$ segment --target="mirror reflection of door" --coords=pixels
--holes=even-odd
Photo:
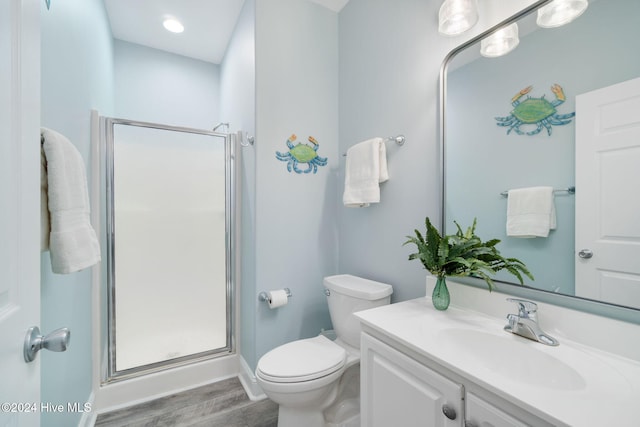
[[[120,124],[115,124],[113,134],[113,216],[114,238],[113,299],[115,363],[117,372],[227,347],[227,316],[226,171],[226,137]]]
[[[576,296],[599,300],[615,304],[640,308],[640,223],[637,216],[640,211],[640,194],[637,187],[640,182],[640,77],[632,80],[583,94],[576,98],[576,109],[579,119],[576,124],[576,186],[580,189],[576,194]],[[579,253],[587,249],[590,253]]]

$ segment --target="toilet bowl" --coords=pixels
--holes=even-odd
[[[359,381],[358,366],[360,358],[359,347],[360,324],[352,313],[390,303],[392,289],[389,285],[349,275],[329,276],[323,280],[328,301],[330,314],[337,338],[333,341],[322,335],[311,338],[298,340],[280,346],[266,353],[258,362],[255,374],[257,382],[267,396],[279,405],[278,427],[322,427],[342,425],[336,418],[343,414],[353,418],[358,405],[354,403],[359,398],[359,384],[352,384]]]

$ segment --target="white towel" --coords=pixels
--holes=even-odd
[[[343,202],[346,207],[367,207],[372,203],[376,203],[380,202],[380,189],[379,184],[389,179],[387,167],[386,152],[386,147],[382,138],[375,138],[361,142],[351,147],[347,152],[345,175],[345,187],[343,195]]]
[[[48,204],[48,198],[47,194],[48,190],[47,165],[44,149],[44,139],[42,136],[41,151],[41,227],[41,252],[47,251],[49,248],[50,222]]]
[[[553,187],[532,187],[509,190],[508,194],[506,231],[508,236],[529,238],[534,237],[547,237],[550,230],[556,228],[556,214],[555,209]]]
[[[96,234],[90,223],[89,200],[85,167],[82,157],[73,144],[64,136],[54,131],[41,128],[43,157],[41,172],[46,174],[46,179],[41,179],[43,204],[49,209],[42,208],[42,223],[46,223],[41,231],[45,234],[41,240],[43,250],[49,249],[53,273],[66,274],[81,270],[100,261],[100,248]],[[48,225],[51,233],[46,234]],[[50,221],[46,221],[46,215]]]

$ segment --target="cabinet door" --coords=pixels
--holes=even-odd
[[[470,392],[466,394],[466,411],[467,427],[528,427],[528,424],[523,423],[507,413]]]
[[[463,387],[380,341],[366,334],[362,334],[361,351],[361,411],[362,427],[387,427],[391,426],[414,427],[447,427],[462,426],[463,419],[462,406]],[[448,418],[442,411],[447,406]]]

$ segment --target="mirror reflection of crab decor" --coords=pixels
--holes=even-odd
[[[545,99],[544,95],[539,98],[533,98],[529,96],[523,101],[519,100],[532,90],[532,86],[528,86],[517,93],[512,99],[512,104],[514,108],[509,116],[503,117],[495,117],[498,126],[504,127],[508,127],[507,135],[513,130],[520,135],[534,135],[540,133],[544,127],[550,137],[552,130],[552,126],[565,125],[571,122],[571,118],[575,116],[575,112],[564,114],[558,114],[556,108],[566,100],[564,92],[560,85],[555,84],[550,88],[554,94],[556,99],[551,102]],[[525,132],[519,128],[523,125],[536,125],[535,129]]]
[[[276,151],[276,159],[287,162],[287,170],[290,172],[294,171],[299,174],[304,173],[317,173],[318,166],[325,166],[327,163],[327,158],[325,158],[318,156],[317,151],[319,147],[319,144],[315,138],[311,136],[308,137],[308,141],[313,145],[299,143],[295,145],[293,143],[298,137],[293,133],[286,142],[286,143],[289,148],[289,152],[283,153]],[[302,170],[298,168],[299,163],[308,164],[307,169]]]

